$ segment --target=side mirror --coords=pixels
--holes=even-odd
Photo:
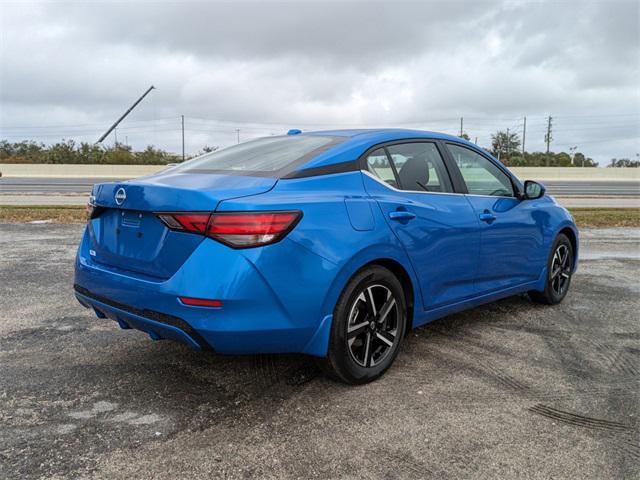
[[[540,198],[545,195],[546,189],[544,185],[535,181],[527,180],[524,184],[524,199],[531,200]]]

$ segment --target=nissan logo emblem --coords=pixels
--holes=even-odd
[[[117,205],[122,205],[126,199],[126,191],[121,187],[116,191],[115,196],[115,201]]]

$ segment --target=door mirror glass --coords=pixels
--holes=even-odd
[[[540,198],[544,195],[546,190],[544,186],[540,183],[531,180],[527,180],[524,185],[525,193],[525,199],[536,199]]]

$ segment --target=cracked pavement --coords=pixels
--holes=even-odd
[[[410,333],[395,364],[381,380],[361,387],[344,386],[321,376],[311,360],[300,355],[228,357],[198,353],[176,343],[154,342],[141,332],[120,330],[114,321],[98,319],[75,301],[72,291],[73,261],[81,225],[0,225],[0,478],[324,478],[636,478],[640,470],[639,413],[640,335],[640,230],[627,229],[586,230],[582,232],[582,259],[566,300],[556,308],[534,304],[523,295],[447,317]]]

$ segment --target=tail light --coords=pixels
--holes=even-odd
[[[258,212],[194,213],[156,213],[159,219],[169,228],[173,230],[189,232],[207,236],[233,248],[248,248],[266,245],[277,242],[293,229],[302,216],[301,211]]]
[[[92,193],[89,197],[88,202],[86,206],[86,218],[87,222],[99,215],[99,214],[102,209],[96,205],[96,198]]]
[[[86,206],[86,218],[88,222],[91,218],[92,218],[94,209],[95,209],[95,199],[94,195],[90,195],[88,202]]]

